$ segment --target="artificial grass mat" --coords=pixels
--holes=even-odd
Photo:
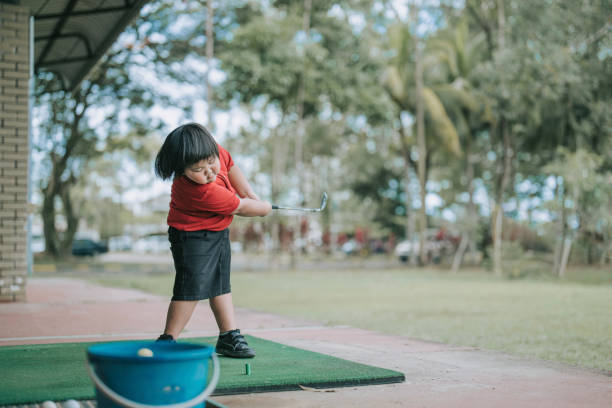
[[[256,350],[257,356],[252,359],[236,359],[219,357],[221,374],[219,382],[213,395],[222,395],[244,393],[295,390],[303,386],[317,388],[325,388],[401,382],[405,380],[404,373],[357,363],[331,356],[292,347],[251,336],[245,336],[252,347]],[[33,403],[47,400],[62,401],[69,399],[95,399],[94,387],[86,372],[86,350],[89,346],[100,343],[82,342],[0,347],[0,405]],[[191,343],[214,345],[217,338],[194,338],[185,340]],[[251,364],[251,375],[245,375],[245,363]]]

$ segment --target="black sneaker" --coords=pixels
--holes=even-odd
[[[161,334],[156,341],[157,342],[161,342],[176,343],[176,341],[173,337],[172,335],[168,334]]]
[[[219,354],[230,357],[239,358],[253,358],[255,354],[254,350],[248,346],[247,340],[240,334],[240,329],[236,329],[219,336],[216,346],[215,351]]]

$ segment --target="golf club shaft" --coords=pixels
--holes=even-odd
[[[272,209],[277,210],[290,210],[294,211],[313,212],[317,212],[321,211],[320,209],[316,208],[306,208],[290,207],[286,206],[272,205]]]
[[[307,212],[320,212],[324,210],[326,206],[327,202],[327,194],[325,191],[322,196],[321,204],[319,208],[308,208],[292,207],[288,206],[272,205],[272,209],[279,210],[277,209],[286,210],[298,211]]]

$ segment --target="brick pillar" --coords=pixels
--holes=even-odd
[[[0,2],[0,222],[0,301],[10,301],[25,300],[25,293],[27,269],[27,233],[26,229],[28,212],[29,108],[28,94],[29,86],[29,12],[28,8]]]

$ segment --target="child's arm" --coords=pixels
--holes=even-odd
[[[259,197],[254,192],[240,168],[235,164],[230,169],[228,174],[230,182],[236,191],[239,197],[241,197],[240,204],[234,212],[234,214],[242,216],[266,216],[271,210],[271,204],[265,201],[261,201]]]
[[[271,211],[272,207],[270,203],[266,201],[257,200],[249,198],[240,198],[240,203],[236,209],[232,214],[243,216],[265,216]]]
[[[255,200],[260,200],[258,196],[254,193],[248,181],[241,170],[235,163],[230,169],[228,174],[229,176],[229,181],[236,191],[239,197],[244,198],[249,198]]]

